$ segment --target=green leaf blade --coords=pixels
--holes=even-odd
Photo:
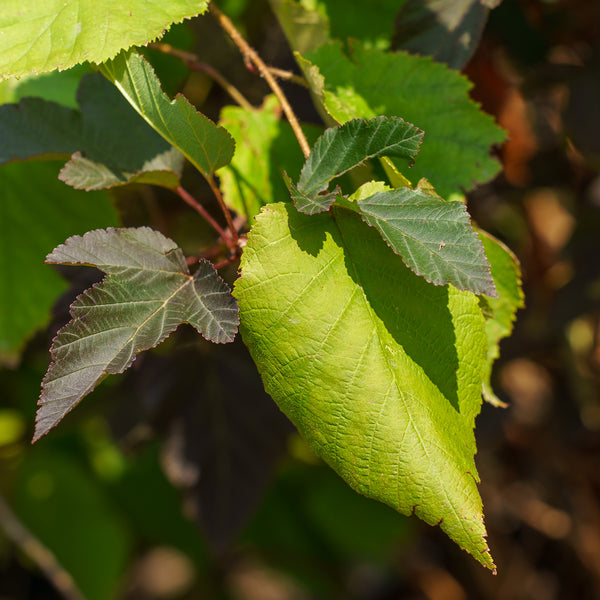
[[[525,305],[523,291],[521,285],[521,272],[518,259],[504,244],[486,232],[480,230],[479,235],[484,247],[491,266],[491,271],[498,294],[498,298],[488,298],[487,302],[493,314],[492,318],[486,320],[485,328],[488,339],[488,358],[485,377],[483,384],[483,396],[486,401],[495,406],[503,406],[502,402],[495,394],[491,384],[492,368],[495,361],[500,355],[499,342],[511,334],[516,316],[517,311]]]
[[[459,202],[447,202],[416,189],[403,187],[390,191],[380,192],[357,202],[364,222],[376,228],[393,251],[401,256],[408,267],[434,285],[444,285],[450,283],[459,289],[496,297],[494,284],[481,242],[473,229],[465,205]]]
[[[449,287],[433,287],[409,271],[373,229],[366,228],[356,213],[336,206],[330,212],[308,218],[284,204],[265,206],[249,236],[233,295],[239,300],[242,336],[260,370],[266,389],[311,445],[355,490],[386,503],[405,514],[414,513],[429,524],[439,524],[447,534],[489,568],[494,568],[486,543],[474,459],[473,421],[481,406],[481,384],[486,348],[483,319],[475,296]]]
[[[298,185],[290,187],[290,192],[298,210],[306,214],[314,214],[328,210],[336,197],[335,193],[323,194],[331,180],[362,164],[368,159],[383,156],[395,156],[411,162],[418,152],[423,136],[422,131],[398,117],[380,116],[367,121],[359,119],[349,121],[337,128],[330,128],[317,140],[301,171]]]
[[[340,43],[330,43],[306,55],[299,62],[316,94],[322,97],[325,109],[339,123],[355,118],[371,118],[377,115],[398,115],[424,131],[426,135],[414,165],[409,173],[405,173],[413,183],[423,178],[428,179],[442,197],[448,197],[453,193],[471,189],[476,182],[488,181],[500,170],[500,164],[489,155],[490,145],[504,142],[504,132],[467,96],[471,85],[465,77],[428,58],[413,56],[403,52],[387,53],[353,43],[351,56],[343,53]],[[400,169],[404,166],[398,161],[391,159]]]
[[[190,275],[183,253],[172,241],[156,231],[144,227],[136,229],[119,229],[97,230],[70,238],[47,257],[49,263],[94,265],[108,274],[104,281],[80,295],[71,307],[72,320],[58,332],[51,349],[52,361],[42,385],[34,442],[46,433],[108,374],[121,373],[131,365],[137,353],[157,345],[183,322],[190,323],[208,340],[218,343],[233,341],[238,325],[237,307],[226,285],[209,262],[202,262],[194,276]]]
[[[100,63],[115,56],[120,50],[136,45],[144,45],[162,35],[171,24],[193,17],[204,12],[209,4],[206,0],[127,0],[123,2],[96,2],[92,0],[50,0],[43,2],[35,0],[4,0],[0,14],[0,80],[9,77],[19,77],[28,73],[42,73],[57,69],[63,70],[85,61]]]
[[[158,79],[152,67],[143,57],[133,52],[122,53],[113,60],[109,61],[101,66],[101,72],[114,83],[137,112],[170,144],[179,150],[206,178],[211,178],[218,169],[229,164],[233,156],[235,144],[229,133],[196,110],[183,95],[178,95],[172,102],[162,90]]]

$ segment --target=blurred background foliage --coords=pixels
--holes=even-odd
[[[502,173],[467,196],[474,220],[512,247],[522,263],[527,308],[520,312],[513,336],[505,341],[494,375],[495,390],[508,406],[502,410],[485,404],[477,421],[478,463],[490,545],[500,572],[495,578],[438,531],[355,494],[312,454],[267,396],[241,342],[224,349],[207,343],[183,327],[157,350],[140,356],[128,374],[107,380],[63,424],[32,447],[30,443],[40,382],[46,369],[50,340],[67,318],[70,300],[97,279],[97,273],[70,268],[61,272],[70,288],[55,306],[50,326],[30,339],[20,356],[5,353],[0,374],[0,600],[87,598],[281,600],[343,598],[360,600],[591,599],[600,597],[600,348],[598,330],[600,279],[600,6],[596,0],[505,0],[489,14],[479,2],[448,3],[465,7],[464,27],[475,33],[471,49],[461,54],[431,45],[440,35],[413,37],[405,23],[422,22],[413,2],[379,2],[372,8],[358,7],[356,14],[372,23],[355,31],[350,6],[331,0],[313,3],[331,24],[330,35],[361,35],[374,46],[426,51],[462,69],[475,84],[471,94],[508,132],[510,140],[497,150],[504,166]],[[113,193],[113,204],[123,225],[152,225],[175,239],[189,255],[205,253],[214,241],[208,226],[167,191],[137,185]],[[172,28],[164,41],[191,52],[229,78],[255,106],[270,90],[251,72],[208,16]],[[220,3],[268,64],[297,71],[283,32],[266,0],[228,0]],[[208,116],[216,120],[229,98],[205,73],[187,70],[177,59],[147,49],[168,94],[181,91]],[[0,99],[5,102],[36,94],[74,107],[76,85],[86,67],[1,86]],[[322,125],[306,90],[287,82],[284,87],[303,122]],[[200,177],[186,171],[186,187],[218,214]],[[401,20],[381,19],[391,5],[402,6]],[[98,208],[107,226],[116,216]],[[88,224],[89,214],[66,235]],[[236,266],[224,275],[232,282]]]

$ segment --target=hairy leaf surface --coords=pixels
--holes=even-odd
[[[207,0],[126,0],[98,2],[91,0],[3,0],[0,15],[0,79],[7,77],[18,77],[31,72],[41,73],[57,69],[62,70],[84,61],[100,63],[115,56],[120,50],[136,45],[143,45],[162,35],[170,25],[203,13],[208,5]]]
[[[401,187],[394,190],[379,192],[357,202],[364,221],[378,230],[388,245],[403,258],[406,265],[417,274],[436,285],[452,284],[459,289],[492,296],[496,295],[490,269],[480,241],[472,227],[465,205],[459,202],[448,202],[415,189]]]
[[[228,132],[197,111],[184,96],[178,95],[172,102],[162,90],[158,79],[151,65],[141,56],[134,52],[123,52],[113,60],[109,61],[101,66],[101,72],[116,85],[135,110],[166,140],[188,158],[205,177],[210,178],[217,170],[230,162],[234,151],[234,141]]]
[[[328,210],[336,198],[337,192],[327,192],[328,185],[331,180],[364,163],[367,159],[384,156],[395,156],[412,162],[419,149],[423,136],[422,131],[400,118],[380,116],[367,121],[360,119],[349,121],[340,127],[327,129],[314,145],[301,171],[298,185],[288,182],[292,198],[298,210],[306,214],[314,214]]]
[[[15,363],[25,342],[34,332],[47,324],[52,306],[60,294],[67,290],[67,283],[53,270],[43,265],[44,258],[55,246],[69,236],[83,233],[90,229],[118,225],[118,218],[106,193],[97,192],[87,194],[67,187],[57,179],[59,164],[53,163],[33,162],[25,164],[11,164],[0,166],[0,363]]]
[[[475,182],[487,181],[497,173],[501,166],[489,156],[490,145],[502,142],[505,136],[489,115],[483,114],[467,94],[471,85],[467,79],[428,58],[413,56],[403,52],[387,53],[354,44],[351,56],[345,56],[339,43],[331,43],[305,55],[309,62],[299,61],[316,94],[322,96],[325,107],[331,116],[340,123],[357,118],[369,118],[378,115],[397,115],[424,131],[426,135],[415,164],[408,173],[400,161],[392,159],[395,164],[414,183],[424,177],[433,184],[438,194],[446,198],[453,193],[472,188]]]
[[[386,503],[405,514],[415,513],[427,523],[438,524],[449,536],[489,568],[494,568],[486,543],[475,463],[474,419],[481,407],[481,386],[487,347],[483,318],[475,295],[448,287],[434,287],[412,273],[372,229],[366,228],[355,212],[334,205],[331,212],[308,217],[281,203],[264,207],[249,235],[234,293],[240,303],[241,333],[262,375],[266,389],[314,449],[358,492]]]
[[[207,339],[219,343],[232,341],[238,326],[237,307],[226,284],[207,261],[202,261],[194,275],[190,275],[183,253],[172,241],[158,232],[143,228],[98,230],[70,238],[46,257],[48,263],[94,265],[107,274],[103,282],[78,297],[71,307],[72,320],[58,333],[51,348],[52,362],[43,381],[36,422],[35,441],[46,433],[108,374],[121,373],[131,365],[137,353],[155,346],[162,341],[183,322],[189,323]]]
[[[518,259],[504,244],[486,232],[480,230],[479,235],[491,265],[491,272],[498,295],[498,298],[487,298],[487,302],[493,313],[493,317],[487,320],[485,326],[488,342],[488,359],[483,387],[483,395],[485,400],[497,407],[503,404],[494,393],[491,384],[491,378],[493,363],[500,356],[499,342],[511,334],[518,309],[524,307],[524,297],[521,285],[521,273]]]

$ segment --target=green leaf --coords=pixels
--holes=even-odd
[[[202,261],[194,275],[190,275],[183,253],[174,242],[158,232],[143,228],[97,230],[69,238],[64,244],[57,247],[46,259],[48,263],[93,265],[108,274],[102,283],[93,287],[77,298],[71,307],[72,320],[59,331],[51,347],[52,362],[43,381],[36,422],[35,441],[46,433],[108,374],[121,373],[131,365],[137,353],[158,345],[183,322],[189,323],[207,339],[219,343],[233,341],[238,325],[237,307],[226,285],[208,261]]]
[[[412,273],[372,229],[365,227],[356,213],[334,205],[331,212],[308,217],[281,203],[264,207],[248,237],[241,265],[241,277],[235,284],[234,296],[239,300],[242,336],[260,370],[266,389],[315,451],[358,492],[388,504],[403,514],[414,513],[429,524],[438,524],[450,537],[490,569],[494,567],[486,544],[475,462],[474,419],[481,407],[481,387],[487,344],[483,318],[475,295],[448,287],[434,287]]]
[[[234,152],[234,141],[227,131],[197,111],[184,96],[179,95],[171,102],[162,90],[159,81],[151,66],[143,57],[133,52],[127,52],[100,66],[101,72],[116,85],[135,110],[170,144],[175,147],[207,178],[211,178],[216,171],[230,162]]]
[[[479,235],[491,266],[491,272],[498,295],[498,298],[487,298],[488,305],[494,316],[486,321],[485,328],[488,339],[488,354],[485,378],[483,384],[483,396],[486,401],[496,406],[503,406],[501,400],[494,394],[491,384],[491,377],[493,364],[500,354],[499,343],[502,339],[509,336],[512,331],[517,310],[524,307],[524,297],[521,285],[521,273],[518,259],[504,244],[486,232],[480,230]]]
[[[339,192],[327,193],[328,184],[333,179],[364,163],[367,159],[384,156],[396,156],[411,161],[418,152],[424,133],[401,118],[380,116],[367,121],[359,119],[347,122],[340,127],[327,129],[314,145],[302,169],[297,187],[288,179],[288,184],[292,198],[299,211],[310,215],[328,210]]]
[[[52,306],[60,294],[67,290],[66,282],[52,270],[42,264],[46,254],[67,237],[74,234],[81,234],[90,229],[118,225],[118,220],[109,198],[105,193],[96,192],[87,194],[67,187],[57,179],[59,165],[48,163],[17,164],[0,166],[0,363],[15,363],[25,342],[34,332],[47,324]]]
[[[450,283],[459,289],[496,297],[494,284],[481,242],[473,229],[465,205],[459,202],[447,202],[416,189],[401,187],[394,190],[379,192],[358,202],[359,210],[364,221],[377,229],[395,253],[400,255],[407,266],[416,273],[435,285],[443,285]]]
[[[389,47],[393,31],[394,20],[403,0],[373,0],[369,3],[367,16],[363,5],[349,3],[344,0],[271,0],[271,4],[292,48],[302,53],[313,50],[335,37],[344,41],[350,38],[362,41],[366,46],[385,49]]]
[[[293,177],[297,177],[304,162],[304,158],[289,124],[280,118],[281,108],[275,96],[269,94],[260,108],[251,110],[233,106],[227,106],[222,110],[220,122],[232,135],[236,144],[236,151],[230,164],[223,168],[219,173],[222,194],[226,204],[240,214],[250,219],[255,216],[263,205],[278,201],[285,201],[289,199],[289,193],[280,174],[285,171]],[[314,142],[322,132],[322,128],[304,124],[303,130],[310,144]]]
[[[31,72],[42,73],[57,69],[63,70],[85,61],[100,63],[115,56],[121,50],[136,45],[143,45],[161,36],[170,25],[203,13],[208,5],[207,0],[125,0],[121,2],[97,2],[93,0],[49,0],[42,2],[35,0],[4,0],[0,14],[0,79],[21,76]]]
[[[67,156],[75,153],[59,176],[63,181],[79,189],[101,189],[134,181],[152,183],[173,189],[178,185],[183,162],[183,156],[174,149],[137,114],[113,85],[100,75],[91,74],[83,77],[77,95],[81,112],[38,98],[25,98],[17,105],[0,105],[0,163],[31,158]]]
[[[415,54],[426,55],[446,64],[453,69],[461,70],[469,60],[478,44],[488,16],[489,8],[480,0],[406,0],[401,7],[397,17],[394,36],[392,42],[395,49],[403,49]]]
[[[325,106],[330,115],[340,123],[356,118],[370,118],[380,114],[400,116],[425,132],[425,138],[408,178],[413,182],[426,177],[442,197],[473,187],[475,182],[487,181],[499,171],[499,164],[489,156],[490,145],[502,142],[505,134],[495,124],[491,117],[481,112],[476,104],[467,96],[471,85],[466,78],[431,59],[413,56],[403,52],[385,53],[355,44],[350,57],[344,54],[339,43],[324,46],[304,57],[311,63],[300,60],[300,64],[318,95],[320,86],[325,85],[322,92]],[[394,164],[402,169],[402,162],[393,159]],[[314,67],[318,67],[320,76],[315,72]]]

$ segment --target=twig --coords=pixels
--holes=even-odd
[[[186,52],[165,43],[156,42],[149,45],[153,48],[165,54],[173,56],[180,59],[189,69],[205,73],[217,82],[231,97],[234,101],[247,110],[251,110],[254,108],[243,95],[241,92],[213,67],[199,61],[198,57],[194,54]]]
[[[58,562],[54,555],[23,525],[2,495],[0,495],[0,523],[6,534],[26,555],[30,557],[56,589],[68,600],[85,600],[85,598],[70,575]]]
[[[246,41],[235,27],[229,18],[228,19],[212,1],[209,6],[209,10],[239,49],[246,60],[254,65],[277,97],[290,124],[305,157],[310,154],[310,147],[306,138],[291,107],[279,85],[269,69],[256,52]]]
[[[299,85],[306,88],[310,87],[307,81],[302,77],[290,71],[281,69],[274,67],[267,67],[268,69],[274,76],[284,80],[290,81]]]
[[[224,201],[220,190],[213,177],[211,177],[206,179],[217,200],[226,219],[229,229],[231,232],[233,240],[233,248],[229,247],[232,252],[237,252],[238,242],[238,234],[233,222],[230,212]]]
[[[237,232],[234,231],[232,222],[229,229],[233,232],[231,236],[227,233],[195,198],[181,186],[177,186],[176,192],[182,199],[205,219],[221,237],[231,252],[236,252],[237,240]],[[226,214],[226,218],[228,215],[228,225],[231,220],[229,212],[225,206]],[[220,192],[216,199],[220,200],[220,204],[224,204]],[[214,193],[213,185],[209,180],[210,183]]]

